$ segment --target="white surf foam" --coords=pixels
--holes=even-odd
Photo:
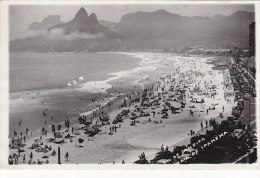
[[[151,72],[156,70],[157,68],[155,64],[159,64],[164,59],[163,55],[162,57],[157,57],[157,55],[154,55],[150,53],[137,53],[131,52],[127,53],[123,52],[119,52],[120,54],[129,55],[138,58],[142,59],[137,67],[134,68],[129,70],[116,72],[111,73],[107,74],[112,76],[105,80],[99,81],[92,81],[82,84],[78,85],[80,86],[79,90],[84,91],[90,92],[91,93],[95,93],[106,92],[107,89],[112,88],[112,85],[108,83],[119,78],[126,77],[135,78],[135,80],[131,82],[134,85],[142,85],[143,88],[143,84],[139,82],[143,79],[148,77],[146,73],[145,75],[144,72]]]

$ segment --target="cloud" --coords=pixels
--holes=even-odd
[[[64,39],[67,40],[84,39],[95,39],[103,37],[105,35],[102,33],[92,34],[85,32],[80,32],[76,31],[68,34],[64,34],[63,30],[56,28],[58,29],[46,30],[28,31],[26,36],[28,37],[26,38],[40,36],[53,40],[60,40]]]

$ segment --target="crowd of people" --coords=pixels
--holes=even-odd
[[[109,136],[119,132],[123,121],[131,126],[136,126],[140,123],[149,123],[160,124],[164,122],[163,120],[174,119],[175,115],[179,113],[186,112],[190,113],[190,119],[199,120],[200,130],[191,128],[187,135],[192,136],[196,136],[198,131],[207,132],[214,126],[219,125],[219,123],[230,109],[224,106],[231,104],[235,104],[232,82],[228,70],[223,71],[215,70],[211,70],[205,61],[199,62],[189,58],[183,59],[182,63],[171,64],[174,66],[173,72],[163,73],[158,77],[158,81],[149,85],[142,90],[134,90],[126,94],[117,107],[114,102],[108,102],[101,106],[101,105],[88,115],[81,115],[78,119],[79,122],[73,125],[67,117],[63,123],[53,124],[50,126],[51,134],[48,135],[48,127],[45,125],[41,130],[40,137],[34,140],[32,144],[29,148],[35,151],[35,153],[40,152],[46,153],[51,152],[50,156],[56,156],[55,144],[64,144],[77,141],[81,144],[85,141],[78,141],[78,137],[84,134],[89,137],[93,137],[101,131],[107,129]],[[18,164],[19,160],[20,154],[28,143],[26,142],[30,131],[26,128],[26,132],[19,135],[14,130],[14,137],[11,138],[9,147],[12,150],[18,149],[17,153],[14,151],[9,157],[9,164]],[[48,156],[42,156],[42,160],[31,152],[27,160],[29,160],[28,164],[49,164]],[[113,106],[117,109],[118,113],[115,118],[110,118],[109,112]],[[213,81],[219,73],[223,74],[223,81]],[[224,103],[216,99],[222,94],[218,92],[223,89],[223,97]],[[161,145],[161,151],[169,151],[169,147]],[[65,152],[65,161],[69,162],[69,153]],[[145,159],[145,154],[143,152],[138,158]],[[26,156],[24,153],[22,163],[26,163]],[[48,110],[46,109],[42,114],[46,114]],[[30,139],[33,136],[31,131]],[[48,144],[44,141],[48,139]],[[22,121],[18,122],[21,126]],[[123,159],[122,164],[126,163]]]

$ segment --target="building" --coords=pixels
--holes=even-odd
[[[250,56],[255,56],[255,22],[252,22],[249,26],[249,44]]]

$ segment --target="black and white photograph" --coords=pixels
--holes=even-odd
[[[78,165],[89,164],[98,166],[107,165],[173,165],[224,164],[254,165],[258,162],[257,147],[258,138],[256,105],[258,95],[256,85],[257,72],[256,57],[257,52],[256,43],[257,10],[255,2],[241,3],[137,3],[68,3],[34,3],[8,4],[8,40],[6,45],[8,49],[7,68],[9,74],[6,81],[1,81],[1,91],[8,82],[8,99],[5,103],[8,108],[8,118],[0,118],[6,120],[7,144],[2,146],[9,150],[3,159],[10,168],[21,165],[29,167],[43,165]]]

